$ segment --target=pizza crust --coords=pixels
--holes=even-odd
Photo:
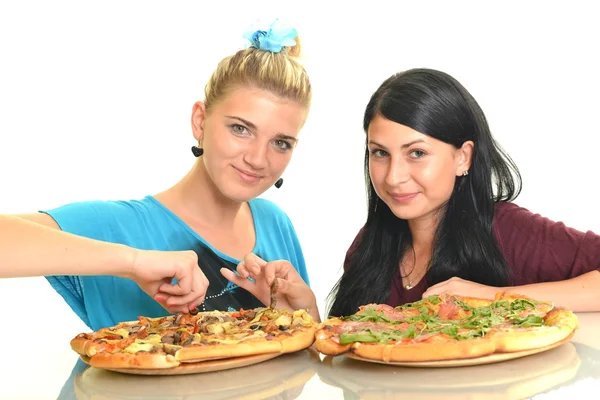
[[[116,353],[112,354],[106,353],[99,353],[90,358],[89,364],[93,367],[108,369],[126,369],[130,368],[143,369],[160,369],[173,368],[181,364],[172,355],[145,353],[138,352],[134,354],[126,353]]]
[[[385,362],[411,362],[448,360],[473,358],[480,357],[495,353],[495,342],[485,338],[468,340],[453,342],[446,341],[442,339],[437,342],[427,342],[404,344],[389,344],[363,343],[357,342],[353,344],[352,349],[355,354],[361,357],[376,360],[382,360]]]
[[[338,325],[341,325],[343,321],[338,318],[332,318],[323,323],[315,333],[315,346],[316,350],[324,354],[331,355],[337,355],[342,354],[351,350],[352,344],[343,345],[331,338],[336,335],[335,334],[332,328]]]
[[[537,328],[497,329],[488,336],[494,341],[497,352],[515,352],[529,350],[544,347],[565,340],[571,336],[578,327],[578,322],[577,318],[571,311],[559,308],[555,308],[546,315],[545,319],[547,326]]]
[[[311,346],[315,339],[316,325],[295,330],[291,335],[279,335],[271,340],[267,340],[263,337],[259,337],[236,343],[212,343],[205,345],[186,347],[179,349],[175,356],[178,361],[185,362],[190,362],[237,357],[262,354],[279,353],[288,353],[302,350]]]
[[[73,339],[72,339],[70,343],[71,348],[80,355],[84,356],[88,356],[86,349],[89,344],[92,341],[83,337],[77,337]]]
[[[283,353],[290,353],[298,351],[303,350],[309,347],[314,343],[315,339],[315,335],[317,328],[317,324],[312,324],[314,325],[304,327],[296,330],[292,332],[292,336],[283,335],[279,335],[275,340],[281,341]]]
[[[261,354],[280,353],[282,348],[281,343],[274,340],[268,341],[264,340],[258,341],[253,341],[249,340],[235,344],[213,343],[197,346],[189,347],[185,347],[177,351],[175,357],[178,361],[185,362],[193,362],[218,359],[247,356]]]

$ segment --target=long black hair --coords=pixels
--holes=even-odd
[[[446,73],[429,69],[414,69],[396,74],[385,80],[372,96],[366,108],[363,126],[366,134],[373,118],[378,115],[459,148],[468,140],[475,142],[469,175],[457,178],[450,198],[445,205],[434,239],[432,256],[425,278],[430,286],[455,276],[490,286],[506,286],[510,280],[509,270],[493,235],[493,220],[495,203],[515,200],[521,189],[521,177],[517,167],[493,139],[485,115],[471,94],[455,79]],[[368,198],[368,217],[361,236],[357,241],[355,249],[348,256],[345,272],[330,293],[333,303],[329,311],[330,317],[355,313],[360,305],[371,303],[384,303],[389,295],[392,280],[399,271],[399,266],[405,252],[412,250],[412,240],[407,221],[397,218],[376,193],[369,175],[369,150],[365,148],[364,169]]]

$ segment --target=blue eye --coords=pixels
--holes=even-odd
[[[370,154],[375,157],[379,158],[387,156],[389,154],[385,151],[380,149],[374,149],[370,151]]]
[[[418,149],[416,150],[411,151],[410,156],[413,158],[418,159],[423,157],[427,154],[423,151]]]
[[[286,151],[284,150],[288,150],[292,148],[292,145],[288,142],[284,140],[278,139],[279,140],[275,140],[274,143],[277,148]]]
[[[244,126],[239,124],[233,124],[231,125],[230,126],[231,130],[236,134],[243,134],[248,133],[248,129]]]

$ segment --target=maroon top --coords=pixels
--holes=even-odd
[[[513,273],[513,286],[544,282],[566,280],[594,270],[600,270],[600,236],[590,231],[582,232],[566,226],[561,222],[555,222],[514,204],[502,202],[496,205],[493,223],[495,237],[498,242],[500,249]],[[424,277],[410,290],[404,290],[399,270],[391,284],[391,291],[386,303],[395,306],[420,300],[428,285]],[[362,228],[347,252],[344,266],[346,269],[348,256],[355,248],[362,233]]]

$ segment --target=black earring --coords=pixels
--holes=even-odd
[[[282,186],[283,182],[283,178],[279,178],[275,183],[276,184],[274,184],[276,188],[280,188]]]
[[[192,152],[195,157],[199,157],[203,155],[204,150],[201,148],[197,146],[192,146],[191,148]]]

